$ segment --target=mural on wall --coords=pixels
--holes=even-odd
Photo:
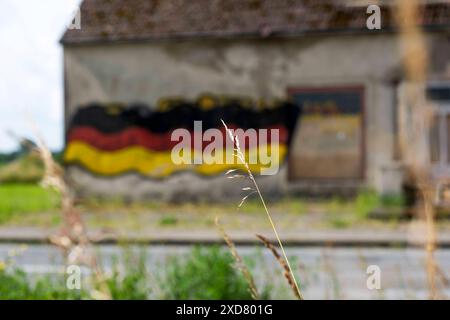
[[[215,127],[224,133],[224,129],[220,119],[224,120],[231,129],[279,129],[278,154],[276,161],[281,164],[285,161],[289,145],[300,111],[296,105],[287,101],[274,102],[269,105],[249,99],[203,95],[194,101],[179,99],[165,99],[160,101],[157,107],[152,108],[147,105],[93,104],[79,108],[70,120],[66,136],[66,145],[64,160],[66,165],[77,165],[97,175],[114,176],[130,172],[134,172],[146,177],[155,178],[164,178],[178,172],[189,171],[202,175],[209,176],[221,174],[227,170],[241,167],[240,164],[211,163],[191,164],[177,164],[172,161],[171,152],[178,142],[171,139],[173,131],[180,128],[188,130],[191,134],[192,140],[196,140],[201,133],[195,130],[194,121],[201,121],[202,131]],[[210,142],[202,140],[200,144],[193,141],[189,144],[194,155],[205,150]],[[259,139],[257,144],[247,143],[245,153],[249,156],[258,153],[258,148],[262,147]],[[252,171],[258,174],[263,164],[257,163],[251,165]],[[269,136],[266,148],[270,150],[272,143]]]

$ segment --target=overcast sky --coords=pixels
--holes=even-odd
[[[57,150],[62,147],[63,135],[62,128],[63,120],[63,84],[62,49],[59,42],[64,30],[80,0],[0,0],[0,152],[11,151],[17,148],[17,143],[7,134],[8,130],[23,136],[32,137],[32,133],[29,127],[27,117],[32,119],[36,123],[50,148]]]

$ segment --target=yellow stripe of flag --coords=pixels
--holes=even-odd
[[[171,151],[152,151],[139,146],[134,146],[116,151],[105,151],[99,150],[83,142],[73,141],[67,147],[64,156],[65,162],[69,164],[73,163],[77,163],[94,173],[104,175],[116,175],[124,173],[128,171],[135,171],[141,174],[149,177],[160,178],[166,177],[176,172],[188,170],[205,175],[215,175],[230,169],[242,169],[243,167],[236,158],[236,164],[207,164],[205,163],[196,165],[192,164],[176,164],[171,160]],[[287,149],[284,144],[267,146],[267,153],[270,154],[272,148],[279,146],[279,155],[278,159],[271,159],[277,163],[272,163],[272,166],[280,164],[286,155]],[[254,164],[250,164],[250,170],[255,173],[259,173],[266,166],[259,163]],[[256,147],[246,151],[246,158],[252,157],[258,155],[258,148]],[[217,155],[219,159],[224,158],[224,150]],[[193,156],[200,156],[197,150]]]

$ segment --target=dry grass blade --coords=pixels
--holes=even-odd
[[[437,262],[435,258],[434,253],[436,249],[436,234],[434,222],[434,210],[432,206],[432,198],[433,192],[431,186],[421,186],[420,188],[423,198],[423,211],[425,216],[426,230],[426,241],[425,245],[426,255],[426,264],[427,276],[429,287],[429,295],[430,299],[438,299],[440,295],[437,285]]]
[[[450,286],[450,280],[448,279],[446,275],[441,268],[437,265],[436,266],[436,271],[437,273],[440,277],[441,281],[444,286]]]
[[[431,177],[428,133],[434,117],[433,107],[428,103],[425,91],[428,74],[428,56],[426,39],[420,26],[421,0],[397,0],[396,17],[399,28],[399,39],[405,74],[405,86],[399,101],[399,127],[400,145],[402,156],[411,177],[418,188],[421,204],[421,208],[426,225],[426,241],[425,248],[427,255],[426,267],[430,299],[437,299],[439,295],[436,279],[437,273],[437,264],[434,254],[436,246],[436,235],[433,204],[435,184]]]
[[[32,121],[30,121],[33,129],[37,138],[37,151],[41,158],[45,168],[45,172],[42,185],[53,188],[61,194],[61,201],[63,224],[60,229],[59,233],[50,237],[50,242],[63,249],[67,264],[83,264],[92,269],[96,283],[99,287],[100,291],[94,290],[92,296],[99,299],[111,299],[111,294],[107,286],[103,271],[99,264],[90,240],[87,234],[87,230],[81,215],[79,211],[75,208],[75,201],[69,188],[64,179],[64,170],[54,160],[51,152],[40,135],[39,132]]]
[[[252,192],[242,198],[240,204],[239,202],[238,208],[239,208],[243,205],[247,198],[253,194],[258,193],[255,191]]]
[[[254,177],[247,162],[246,162],[244,154],[241,150],[239,140],[227,126],[221,118],[221,121],[234,145],[235,146],[236,156],[241,162],[244,166],[249,178],[252,182],[254,187],[254,193],[257,193],[259,197],[264,208],[265,212],[283,255],[284,263],[287,267],[290,274],[289,278],[293,281],[293,284],[296,292],[296,296],[300,299],[303,299],[297,282],[286,254],[282,243],[276,228],[273,220],[269,212],[264,199],[255,178]],[[250,195],[250,194],[244,197],[239,205],[239,208]]]
[[[238,270],[242,273],[249,287],[249,291],[251,295],[254,300],[258,300],[259,296],[253,277],[247,267],[238,253],[235,246],[233,242],[224,229],[220,223],[218,217],[215,218],[215,223],[222,236],[228,247],[235,261],[235,265]]]
[[[265,246],[265,247],[269,249],[282,268],[284,272],[283,273],[285,279],[286,279],[294,294],[298,299],[303,299],[303,298],[300,292],[297,287],[295,280],[292,276],[291,270],[287,263],[286,262],[280,255],[277,250],[268,239],[261,235],[257,234],[257,238],[261,240]]]
[[[229,170],[224,174],[227,175],[236,171],[238,170],[236,169],[231,169]]]

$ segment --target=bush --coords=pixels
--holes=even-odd
[[[169,263],[163,282],[165,293],[165,299],[206,299],[211,300],[222,299],[226,300],[233,299],[251,299],[247,284],[240,272],[233,267],[234,260],[228,251],[222,250],[218,247],[202,248],[196,246],[188,257],[173,257]]]
[[[399,195],[383,195],[381,198],[381,202],[383,206],[391,208],[401,208],[407,205],[406,201],[405,196],[402,194]]]
[[[405,199],[403,195],[380,195],[372,190],[362,190],[357,196],[355,202],[356,207],[355,207],[358,217],[363,218],[368,217],[370,213],[374,210],[379,207],[394,208],[399,208],[404,207],[406,203]]]
[[[358,194],[355,200],[355,209],[356,213],[359,218],[367,218],[370,212],[371,212],[378,207],[381,203],[380,197],[375,191],[371,190],[363,190],[358,193]]]

